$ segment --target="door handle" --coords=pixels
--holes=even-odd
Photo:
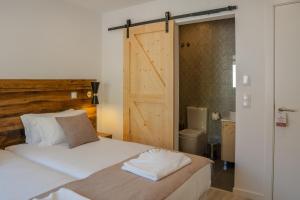
[[[278,111],[281,112],[298,112],[294,109],[282,108],[279,108]]]

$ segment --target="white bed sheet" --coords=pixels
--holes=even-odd
[[[96,172],[125,160],[154,147],[139,144],[104,138],[101,138],[101,140],[96,142],[85,144],[73,149],[68,148],[67,144],[62,144],[49,147],[40,147],[36,145],[22,144],[9,147],[6,149],[20,156],[35,162],[71,176],[78,179],[84,178]],[[198,200],[210,186],[211,182],[211,166],[208,165],[197,172],[187,181],[166,199],[169,200],[179,200],[183,199],[190,200]]]
[[[20,156],[37,163],[48,167],[78,179],[82,179],[94,173],[141,153],[153,147],[145,145],[104,138],[101,138],[99,141],[85,144],[69,150],[68,144],[62,144],[46,147],[41,147],[37,145],[23,144],[8,147],[6,150],[10,151]]]
[[[74,181],[74,178],[70,177],[66,175],[37,164],[22,158],[11,153],[11,152],[0,150],[0,200],[24,200],[29,199],[60,186],[69,182]]]

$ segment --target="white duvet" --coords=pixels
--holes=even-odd
[[[39,199],[33,199],[36,200],[91,200],[89,199],[84,197],[70,190],[65,188],[62,188],[57,191],[50,194],[46,197]]]
[[[135,143],[126,142],[104,138],[101,138],[99,141],[82,145],[73,149],[69,149],[67,144],[63,144],[46,147],[40,147],[36,145],[23,144],[9,147],[6,150],[10,151],[20,156],[35,162],[71,176],[77,179],[81,179],[110,166],[121,162],[127,159],[154,147]]]
[[[64,174],[51,170],[48,168],[37,164],[27,160],[21,158],[7,151],[0,150],[0,200],[24,200],[29,199],[53,189],[69,182],[74,181],[74,178],[68,176]]]
[[[67,144],[56,145],[51,147],[40,147],[36,145],[23,144],[9,147],[6,149],[20,156],[63,173],[67,174],[77,179],[82,179],[100,170],[121,162],[141,153],[153,148],[153,147],[145,145],[109,139],[101,138],[101,140],[96,142],[85,144],[73,149],[69,149]],[[178,200],[182,199],[197,200],[210,186],[211,170],[209,165],[208,165],[197,172],[185,183],[167,198],[166,200]],[[60,186],[64,184],[56,184]]]

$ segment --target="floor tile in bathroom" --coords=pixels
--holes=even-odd
[[[223,169],[223,161],[219,160],[215,160],[214,162],[215,162],[212,168],[212,187],[218,188],[232,192],[234,185],[234,164],[230,163],[229,165],[228,163],[228,169],[226,170]]]

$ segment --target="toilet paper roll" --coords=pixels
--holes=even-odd
[[[213,112],[212,115],[212,120],[214,120],[215,121],[220,120],[220,113],[218,112]]]

